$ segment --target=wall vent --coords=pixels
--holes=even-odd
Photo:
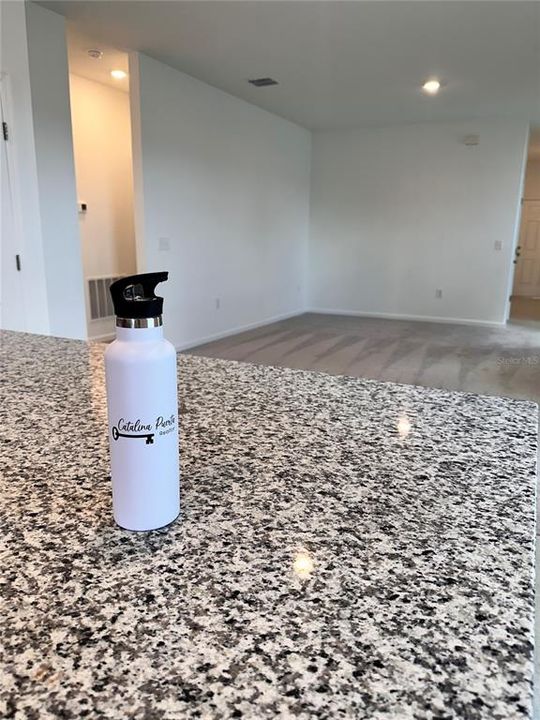
[[[268,77],[263,77],[261,78],[248,79],[249,83],[256,87],[264,87],[276,85],[279,83],[272,78]]]
[[[88,286],[90,313],[90,320],[97,320],[114,316],[114,311],[109,290],[110,285],[122,276],[110,276],[110,277],[88,278]]]

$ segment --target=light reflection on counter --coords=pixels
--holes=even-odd
[[[411,430],[412,425],[409,419],[406,415],[402,415],[398,420],[397,425],[397,430],[400,438],[406,438],[409,434]]]
[[[293,571],[300,579],[307,579],[311,577],[311,573],[313,572],[315,563],[312,557],[308,551],[303,548],[296,553],[293,563]]]

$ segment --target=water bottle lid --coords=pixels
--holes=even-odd
[[[155,295],[155,287],[160,283],[168,279],[168,272],[158,272],[134,275],[122,278],[114,282],[110,287],[110,291],[116,317],[129,319],[154,318],[162,315],[163,307],[163,298]]]

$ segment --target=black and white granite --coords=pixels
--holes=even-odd
[[[2,334],[2,475],[0,502],[2,580],[1,599],[0,716],[8,718],[133,718],[137,720],[200,718],[506,719],[530,717],[532,680],[534,512],[538,406],[526,402],[184,356],[179,356],[179,377],[183,410],[181,422],[182,518],[166,530],[136,535],[115,527],[112,519],[101,345],[10,333]]]

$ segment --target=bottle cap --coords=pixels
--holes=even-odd
[[[151,273],[141,274],[124,277],[114,282],[110,287],[110,291],[115,313],[118,318],[134,319],[155,318],[162,315],[163,307],[163,298],[155,295],[155,289],[158,284],[168,279],[168,272]]]

